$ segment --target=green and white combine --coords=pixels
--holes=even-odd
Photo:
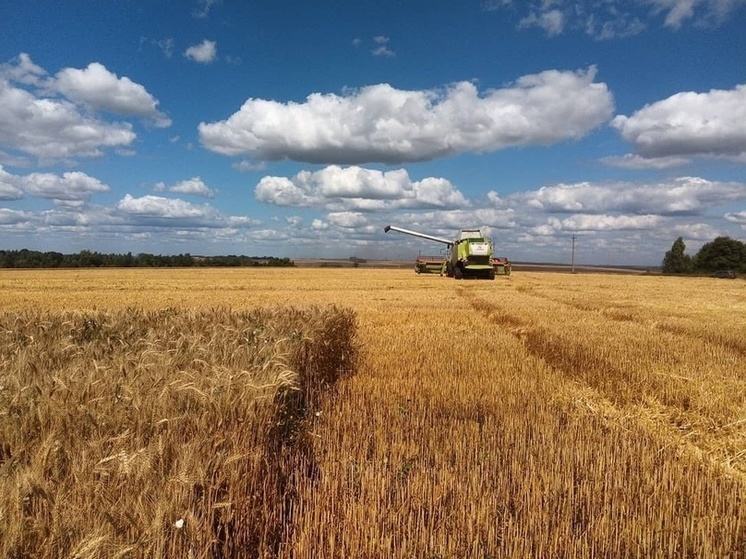
[[[510,275],[510,264],[507,259],[494,257],[492,242],[478,229],[461,229],[457,239],[453,241],[390,225],[383,228],[386,233],[391,230],[444,244],[448,247],[449,255],[443,259],[440,273],[456,279],[470,279],[474,278],[489,279],[495,279],[496,274],[505,275]],[[419,258],[415,270],[421,272]]]

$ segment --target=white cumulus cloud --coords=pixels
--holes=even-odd
[[[68,98],[98,111],[108,111],[116,114],[141,117],[150,120],[158,127],[167,127],[171,125],[171,120],[158,110],[158,101],[141,85],[126,77],[119,77],[110,71],[102,64],[95,62],[90,64],[85,69],[66,68],[57,73],[54,79],[48,81],[46,86],[63,94]]]
[[[328,222],[333,225],[344,228],[359,228],[367,224],[368,222],[367,218],[362,214],[358,212],[332,212],[327,215]]]
[[[13,226],[26,223],[32,218],[32,213],[4,208],[0,208],[0,225],[5,226]]]
[[[746,229],[746,211],[741,211],[739,212],[733,212],[725,214],[725,219],[730,222],[739,224]]]
[[[179,199],[174,199],[150,195],[136,198],[128,194],[117,203],[117,208],[125,213],[144,217],[167,218],[200,218],[211,216],[215,211],[208,205],[199,206]]]
[[[167,188],[169,192],[201,196],[207,198],[213,198],[215,195],[215,190],[208,187],[200,177],[193,177],[189,179],[181,181]]]
[[[33,197],[49,199],[57,201],[78,201],[83,202],[89,200],[92,194],[100,192],[108,192],[110,188],[99,180],[80,171],[66,172],[61,175],[50,173],[33,173],[26,175],[14,175],[5,171],[0,165],[0,199],[19,199],[24,192]]]
[[[561,226],[562,230],[571,231],[591,231],[644,230],[652,229],[660,225],[663,220],[662,216],[654,215],[640,215],[636,216],[620,215],[596,215],[576,214],[561,221]]]
[[[200,44],[191,46],[187,48],[184,54],[186,57],[196,62],[206,64],[213,62],[216,58],[217,54],[217,46],[216,42],[205,39]]]
[[[100,157],[103,148],[112,148],[130,145],[136,137],[129,123],[108,123],[89,116],[84,116],[74,104],[67,101],[48,98],[39,98],[24,89],[14,87],[6,81],[0,79],[0,145],[36,157],[41,161],[65,159],[77,156]]]
[[[5,160],[19,160],[19,153],[37,158],[41,164],[69,160],[76,157],[99,157],[107,147],[125,153],[137,137],[129,122],[108,122],[96,116],[95,111],[106,111],[125,116],[139,116],[159,126],[169,126],[170,120],[157,109],[158,102],[140,85],[126,78],[119,78],[100,64],[93,63],[83,70],[68,68],[62,70],[53,78],[46,77],[46,71],[35,64],[27,54],[22,54],[0,67],[0,147],[8,151]]]
[[[0,65],[0,77],[9,81],[30,85],[40,86],[42,80],[47,74],[46,70],[35,64],[27,53],[22,53],[9,62]]]
[[[21,179],[24,190],[33,196],[58,200],[88,200],[92,193],[110,191],[109,187],[97,179],[80,172],[66,172],[62,176],[50,173],[33,173]]]
[[[614,106],[612,96],[605,83],[595,83],[596,69],[592,68],[575,72],[551,70],[519,78],[515,83],[503,88],[480,93],[472,82],[459,82],[443,90],[405,91],[383,84],[369,86],[343,95],[313,93],[302,103],[250,99],[225,121],[199,124],[200,139],[204,146],[214,152],[232,156],[246,155],[265,160],[293,160],[313,163],[356,164],[367,162],[399,163],[407,161],[423,161],[465,152],[487,152],[513,146],[540,144],[544,145],[582,137],[611,118]]]
[[[673,156],[667,157],[646,158],[636,154],[626,154],[622,156],[609,156],[599,159],[604,164],[613,167],[638,170],[647,169],[664,169],[683,166],[689,164],[690,158]]]
[[[385,172],[353,166],[349,167],[330,166],[315,172],[302,171],[291,178],[268,176],[263,177],[254,189],[257,200],[283,206],[314,207],[332,209],[369,211],[400,208],[424,208],[431,207],[454,208],[469,204],[463,194],[444,178],[428,177],[420,181],[412,181],[406,170],[400,169]]]
[[[706,242],[711,241],[721,234],[718,229],[709,224],[703,223],[680,223],[682,224],[673,225],[671,229],[671,237],[675,238],[681,236],[687,241],[695,240],[693,241]]]
[[[627,182],[595,184],[586,182],[570,184],[560,184],[543,187],[536,191],[524,193],[521,197],[529,208],[552,213],[574,213],[599,214],[610,212],[669,215],[678,214],[699,214],[707,209],[734,202],[746,202],[746,183],[737,183],[710,181],[697,177],[680,177],[666,181],[651,183],[631,183]]]
[[[633,144],[637,153],[645,158],[663,158],[696,156],[721,156],[741,158],[746,154],[746,85],[739,85],[731,90],[712,90],[706,93],[683,92],[646,106],[629,116],[619,115],[612,120],[611,125],[618,130],[623,138]]]
[[[23,190],[16,185],[17,178],[3,169],[2,165],[0,165],[0,200],[15,200],[20,199],[23,195]]]
[[[197,205],[183,200],[151,195],[144,196],[137,198],[127,194],[115,206],[119,218],[131,225],[159,228],[165,227],[170,229],[179,228],[189,231],[195,229],[212,229],[217,231],[218,235],[227,234],[234,230],[250,228],[257,225],[260,221],[244,216],[226,216],[208,204]]]

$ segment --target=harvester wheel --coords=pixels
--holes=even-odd
[[[456,265],[454,268],[454,276],[456,280],[460,280],[463,279],[463,270],[460,265]]]

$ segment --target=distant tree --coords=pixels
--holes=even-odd
[[[208,257],[194,257],[188,253],[173,255],[156,255],[148,253],[140,253],[135,256],[130,252],[123,254],[107,254],[83,250],[74,254],[64,254],[56,252],[43,252],[24,249],[18,250],[0,250],[0,268],[61,268],[100,267],[176,267],[209,266],[253,267],[258,266],[294,266],[294,262],[288,258],[279,258],[268,256],[256,257],[231,255]]]
[[[708,272],[715,272],[721,270],[732,270],[740,272],[746,272],[746,243],[731,238],[726,236],[721,236],[710,242],[703,245],[695,257],[694,262],[697,271]]]
[[[143,267],[150,267],[155,266],[156,257],[152,254],[148,253],[139,253],[136,258],[136,265]]]
[[[685,249],[686,247],[682,237],[678,237],[674,242],[670,250],[665,253],[662,265],[662,271],[665,273],[687,273],[692,271],[692,261],[690,256],[685,254]]]
[[[104,263],[104,255],[97,252],[93,252],[84,249],[79,252],[77,256],[78,266],[83,267],[101,267]]]
[[[122,254],[112,255],[112,265],[118,267],[131,267],[135,265],[135,258],[130,251],[126,254]]]
[[[43,267],[48,268],[57,268],[62,266],[64,261],[64,254],[57,252],[50,251],[44,253],[43,258]]]

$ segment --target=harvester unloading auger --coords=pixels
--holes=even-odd
[[[458,279],[471,278],[494,279],[496,274],[509,275],[511,270],[510,262],[506,259],[494,257],[492,242],[477,229],[462,229],[457,239],[453,241],[390,225],[384,228],[385,233],[391,230],[448,245],[449,256],[444,259],[441,274]]]

